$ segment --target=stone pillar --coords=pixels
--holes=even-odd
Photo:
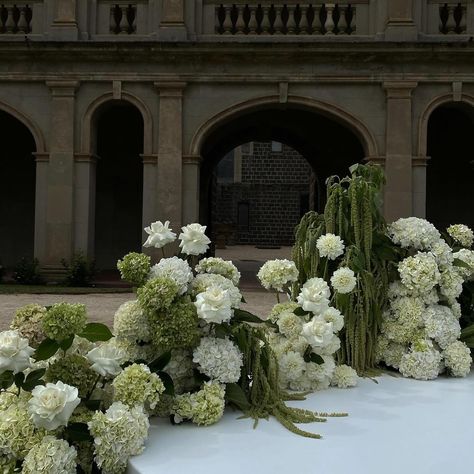
[[[185,9],[184,4],[185,0],[162,0],[162,6],[159,39],[165,41],[183,41],[187,39],[187,32],[185,24]]]
[[[183,194],[182,198],[183,202],[183,226],[194,222],[199,222],[199,211],[200,189],[200,169],[201,157],[193,155],[183,156]]]
[[[414,21],[414,0],[391,0],[387,2],[388,4],[388,16],[385,33],[385,39],[388,41],[416,41],[418,36],[417,26]]]
[[[179,230],[182,223],[182,183],[183,137],[182,95],[186,84],[181,82],[154,83],[159,91],[159,113],[158,146],[157,176],[156,187],[157,192],[156,217],[161,221],[169,220],[174,229]]]
[[[78,32],[76,8],[76,0],[56,0],[54,7],[54,18],[52,26],[51,24],[50,35],[51,39],[62,41],[72,41],[78,39]]]
[[[386,155],[385,170],[387,183],[385,189],[384,206],[385,216],[388,222],[412,215],[413,210],[412,179],[412,108],[411,93],[418,83],[402,81],[398,82],[385,82],[384,86],[387,95],[386,140]]]
[[[45,273],[50,273],[52,277],[62,270],[61,258],[69,259],[72,255],[74,230],[74,122],[75,92],[80,83],[73,81],[51,81],[46,83],[51,88],[52,100],[51,105],[50,150],[46,212],[46,224],[47,232],[45,257],[43,263]]]
[[[34,257],[43,263],[46,253],[46,236],[47,232],[46,223],[47,208],[46,207],[47,201],[48,179],[49,157],[49,153],[35,153],[36,160],[36,177],[35,200],[35,224],[34,247]]]
[[[96,165],[98,157],[91,154],[82,153],[75,155],[74,186],[74,248],[75,252],[81,252],[88,258],[93,259],[94,253],[95,209],[96,185]]]
[[[426,218],[426,186],[427,182],[426,178],[426,174],[429,157],[417,157],[413,159],[413,216],[421,218]]]

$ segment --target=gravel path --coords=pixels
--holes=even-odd
[[[7,329],[16,309],[27,304],[36,303],[47,306],[59,302],[69,302],[82,303],[87,306],[89,320],[94,321],[101,322],[112,325],[114,313],[123,302],[134,299],[134,293],[121,293],[119,294],[99,294],[77,295],[41,295],[29,294],[7,295],[0,295],[0,330]],[[244,291],[243,294],[247,304],[242,305],[242,309],[252,312],[260,316],[266,316],[276,302],[275,295],[267,292],[257,291]]]

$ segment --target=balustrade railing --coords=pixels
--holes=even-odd
[[[465,34],[467,29],[467,5],[462,3],[457,2],[455,3],[441,3],[439,6],[439,32],[443,34]]]
[[[301,3],[302,4],[225,4],[215,5],[215,32],[220,35],[350,35],[356,33],[356,6],[351,4],[329,3],[318,5]]]
[[[33,10],[28,4],[4,4],[0,3],[0,34],[27,34],[32,32],[32,22]]]
[[[135,34],[137,29],[136,25],[137,11],[137,4],[110,4],[110,34]]]

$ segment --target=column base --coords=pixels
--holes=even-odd
[[[49,35],[49,39],[56,41],[73,41],[78,40],[78,27],[76,22],[54,22],[50,30]]]
[[[183,23],[165,22],[161,22],[159,30],[159,41],[167,41],[171,42],[178,41],[187,41],[188,37],[187,31],[185,26]]]
[[[63,266],[53,265],[41,265],[40,272],[44,280],[48,283],[57,283],[55,284],[61,283],[65,280],[66,274],[66,270]]]
[[[413,21],[409,20],[402,19],[398,20],[392,20],[389,22],[387,24],[385,32],[385,41],[401,42],[405,42],[416,41],[418,38],[418,31],[416,26]]]

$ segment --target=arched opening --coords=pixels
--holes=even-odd
[[[141,156],[143,152],[144,126],[142,114],[135,106],[123,101],[110,101],[101,106],[95,115],[95,138],[97,159],[96,184],[95,242],[95,258],[97,267],[101,270],[115,269],[117,260],[127,253],[133,251],[140,251],[142,242],[143,174],[143,165]]]
[[[451,224],[463,223],[474,227],[474,214],[472,210],[474,206],[474,193],[472,189],[472,185],[474,178],[474,158],[472,150],[471,134],[474,130],[474,108],[466,103],[447,103],[436,108],[432,113],[428,121],[427,144],[427,153],[430,158],[427,165],[426,214],[427,219],[432,222],[440,229],[444,229]]]
[[[33,154],[36,150],[35,140],[29,129],[20,121],[8,113],[0,110],[0,134],[2,145],[2,151],[0,159],[0,262],[5,266],[15,266],[21,258],[32,259],[34,252],[35,204],[36,167]]]
[[[327,177],[334,174],[345,176],[351,164],[363,160],[366,154],[358,137],[346,126],[328,116],[297,106],[270,104],[240,114],[217,125],[207,135],[201,147],[202,158],[200,192],[200,221],[208,225],[213,241],[221,242],[223,238],[220,232],[224,223],[228,227],[221,232],[234,235],[235,242],[267,247],[292,244],[293,228],[302,213],[309,209],[321,210],[325,203],[324,183]],[[228,176],[234,166],[233,183],[222,183],[226,161]],[[274,144],[282,144],[280,148],[274,148]],[[225,216],[228,222],[219,222]],[[240,155],[240,164],[235,165]]]

